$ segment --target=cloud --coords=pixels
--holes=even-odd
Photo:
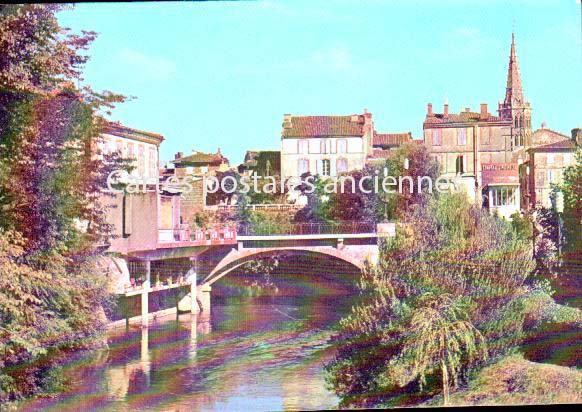
[[[167,80],[173,77],[177,71],[176,66],[172,61],[164,58],[153,56],[148,56],[138,51],[128,48],[123,48],[119,53],[119,59],[129,67],[129,69],[145,78],[153,80]]]

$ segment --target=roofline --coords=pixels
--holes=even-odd
[[[103,132],[104,134],[108,134],[129,139],[157,145],[159,146],[165,139],[163,135],[151,132],[144,131],[126,126],[120,123],[108,122],[105,126]]]
[[[458,122],[450,122],[452,121],[444,122],[423,122],[423,130],[430,128],[444,128],[462,125],[472,126],[473,125],[484,125],[482,124],[491,125],[506,125],[511,127],[512,123],[511,119],[505,120],[506,119],[492,120],[483,120],[472,121]],[[431,125],[428,128],[427,125]]]
[[[316,138],[348,138],[352,137],[359,138],[363,138],[365,134],[359,135],[352,135],[354,134],[346,135],[342,135],[337,134],[333,135],[306,135],[308,136],[303,135],[281,136],[281,139],[295,139]]]
[[[532,135],[539,131],[549,131],[553,133],[557,134],[563,137],[564,137],[565,140],[571,140],[571,136],[569,136],[555,130],[548,128],[539,128],[532,132]]]
[[[568,148],[560,147],[562,148],[548,147],[542,146],[534,147],[527,149],[527,151],[531,152],[535,152],[556,151],[565,151],[563,152],[573,151],[577,148],[574,144],[573,146]],[[547,144],[550,145],[552,144]]]

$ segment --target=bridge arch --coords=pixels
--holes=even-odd
[[[206,286],[210,286],[221,278],[250,261],[261,258],[283,256],[314,255],[327,256],[344,262],[361,271],[365,268],[368,260],[347,251],[331,247],[271,247],[267,248],[257,248],[237,250],[234,249],[223,258],[209,274],[205,276],[201,284]]]

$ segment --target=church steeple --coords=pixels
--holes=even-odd
[[[522,86],[515,43],[515,35],[512,31],[512,39],[509,60],[505,100],[503,105],[519,105],[524,102]]]
[[[503,102],[499,104],[499,114],[501,118],[512,121],[512,147],[517,148],[529,145],[529,138],[531,134],[531,107],[529,102],[526,102],[524,97],[515,41],[515,33],[512,31],[512,36],[507,77],[505,98]]]

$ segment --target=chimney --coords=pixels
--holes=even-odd
[[[488,111],[487,104],[485,103],[481,103],[480,106],[480,117],[482,118],[486,118],[488,115]]]
[[[580,128],[575,128],[571,130],[572,139],[574,143],[578,146],[582,147],[582,129]]]
[[[291,121],[292,115],[290,114],[284,114],[283,124],[283,128],[291,128],[292,126],[292,119]]]
[[[427,106],[427,114],[428,116],[432,116],[433,115],[432,104],[433,103],[428,103]]]
[[[449,112],[449,106],[446,102],[444,105],[444,116],[448,116]]]
[[[177,160],[183,157],[183,152],[177,152],[175,155],[175,160]]]
[[[465,107],[465,112],[468,112],[466,113],[470,112],[470,107]]]

